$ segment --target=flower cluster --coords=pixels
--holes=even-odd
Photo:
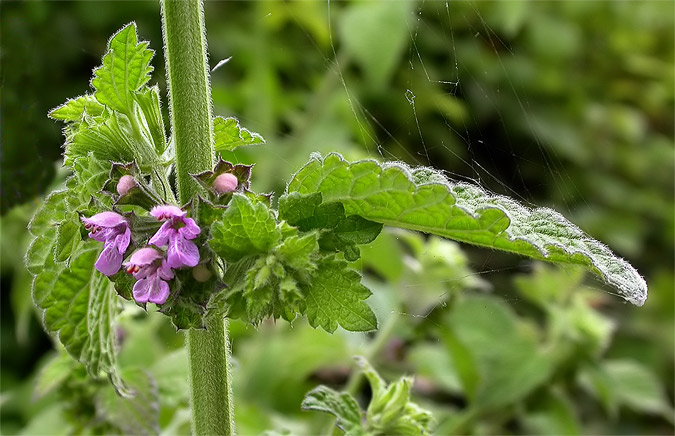
[[[163,223],[157,232],[149,239],[148,244],[155,247],[148,246],[135,251],[124,265],[127,271],[137,280],[133,288],[133,298],[140,303],[150,302],[162,305],[166,302],[170,293],[168,281],[174,278],[174,269],[185,267],[195,267],[199,261],[199,250],[193,241],[202,231],[192,218],[187,218],[187,213],[176,206],[168,205],[159,205],[150,210],[151,215]],[[113,275],[120,270],[125,253],[131,242],[131,231],[128,220],[121,215],[114,212],[103,212],[88,218],[81,218],[91,238],[104,243],[104,248],[95,265],[97,270],[107,276]]]

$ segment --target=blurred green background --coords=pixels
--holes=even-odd
[[[443,169],[452,178],[471,181],[529,204],[553,207],[636,266],[649,283],[650,295],[644,307],[629,306],[587,274],[407,232],[386,231],[355,266],[362,271],[382,328],[376,336],[313,331],[304,320],[251,327],[233,323],[238,428],[243,435],[273,429],[313,435],[326,426],[325,418],[299,409],[304,394],[321,382],[339,388],[349,375],[352,355],[366,353],[386,378],[415,374],[415,400],[436,413],[439,434],[672,434],[675,337],[674,260],[675,3],[664,1],[584,2],[537,2],[373,1],[209,1],[205,3],[210,64],[233,57],[212,73],[214,114],[237,116],[244,126],[265,136],[267,144],[223,157],[237,162],[254,163],[253,188],[279,195],[290,176],[314,152],[338,151],[349,158],[397,159]],[[16,2],[0,2],[1,120],[1,245],[2,273],[0,433],[45,434],[120,432],[119,420],[105,407],[106,383],[90,384],[76,365],[59,358],[30,304],[30,277],[21,264],[29,238],[25,226],[43,195],[67,176],[60,168],[61,126],[45,117],[48,110],[87,91],[92,69],[99,65],[108,37],[127,22],[136,21],[140,34],[156,51],[154,80],[165,90],[158,3],[148,1]],[[119,327],[122,366],[150,371],[157,382],[162,433],[179,434],[189,431],[183,341],[160,316],[126,308]]]

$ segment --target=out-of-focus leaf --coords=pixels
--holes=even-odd
[[[603,362],[602,369],[609,377],[614,388],[618,401],[623,405],[638,412],[654,414],[662,416],[673,423],[675,411],[666,396],[662,386],[655,374],[651,372],[648,368],[633,360],[612,360]]]
[[[361,424],[362,414],[361,410],[357,402],[349,393],[343,392],[338,392],[332,389],[322,385],[314,389],[307,394],[304,399],[301,406],[303,410],[309,410],[325,412],[333,415],[337,418],[336,425],[347,434],[356,436],[364,434]]]
[[[576,415],[573,405],[569,398],[559,390],[554,390],[543,393],[543,398],[536,398],[532,407],[521,417],[521,421],[528,434],[547,435],[578,435],[582,434],[580,422]]]
[[[551,352],[540,350],[535,337],[527,332],[510,309],[502,302],[496,299],[487,297],[472,296],[458,302],[449,316],[449,327],[464,347],[449,347],[451,353],[461,350],[458,356],[465,359],[465,366],[470,361],[465,358],[471,353],[476,361],[479,378],[471,407],[477,410],[493,410],[520,400],[544,383],[552,374],[556,364],[556,356]],[[466,379],[476,384],[476,374],[467,373]]]
[[[374,1],[357,4],[348,9],[340,24],[340,34],[347,50],[364,70],[370,87],[382,89],[386,86],[400,58],[409,38],[408,18],[412,18],[411,13],[415,3],[410,0],[392,2],[388,1]]]
[[[100,391],[96,397],[97,412],[127,434],[142,435],[155,435],[159,433],[159,400],[156,383],[146,372],[139,370],[124,370],[122,374],[130,390],[132,396],[123,397],[108,386]]]

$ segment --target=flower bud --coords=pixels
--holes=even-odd
[[[204,264],[199,264],[192,269],[193,278],[197,281],[202,283],[207,281],[211,278],[212,274],[210,270]]]
[[[220,194],[233,192],[238,185],[238,181],[237,177],[233,174],[229,173],[223,173],[216,177],[213,184],[214,189]]]
[[[126,194],[137,185],[135,179],[130,175],[125,175],[120,178],[116,188],[119,195],[122,196]]]

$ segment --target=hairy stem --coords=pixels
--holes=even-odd
[[[187,343],[189,355],[192,419],[192,435],[234,435],[234,418],[233,403],[231,398],[230,351],[227,335],[228,322],[218,315],[207,320],[207,330],[190,329],[187,335]]]
[[[200,188],[190,175],[212,169],[214,160],[210,83],[208,73],[203,5],[202,0],[177,1],[173,0],[161,0],[161,6],[166,65],[167,69],[172,132],[176,155],[176,169],[180,204],[184,204],[192,199]],[[227,324],[219,315],[206,320],[206,330],[191,330],[187,333],[190,373],[190,397],[192,413],[192,434],[197,435],[234,435],[234,420],[230,374],[230,353],[227,334]]]
[[[206,42],[202,0],[181,1],[171,0],[161,0],[162,10],[166,64],[168,75],[168,81],[172,134],[176,152],[176,164],[178,187],[182,204],[189,201],[199,189],[197,182],[189,175],[213,169],[214,158],[210,86],[206,52]]]

